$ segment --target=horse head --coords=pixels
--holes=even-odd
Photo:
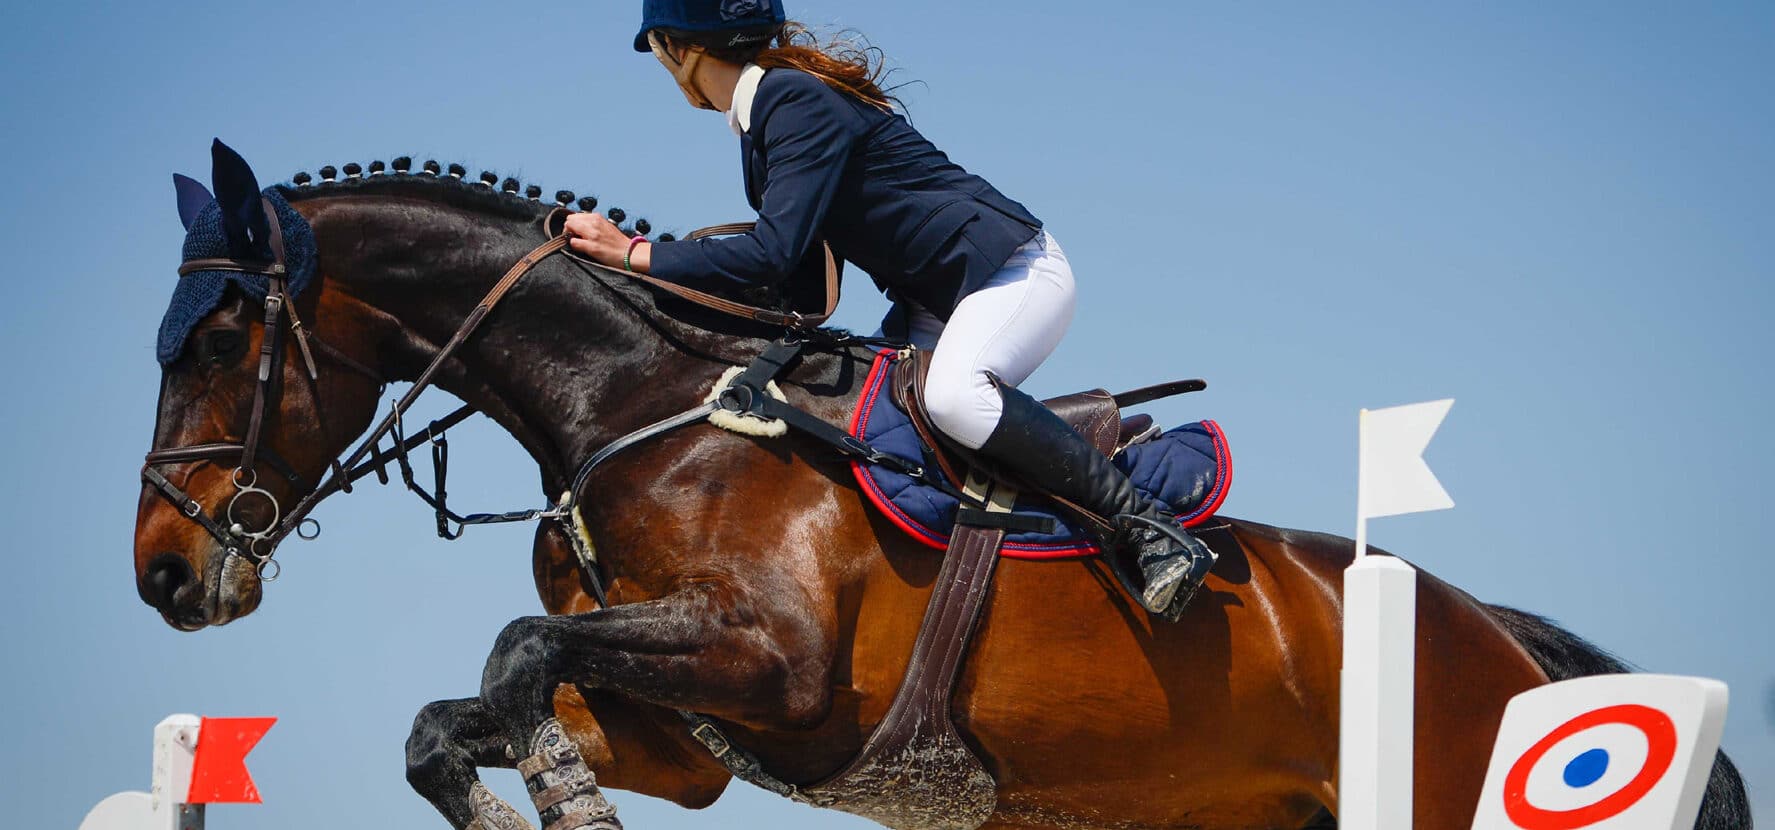
[[[274,190],[261,192],[247,162],[219,141],[212,146],[214,195],[191,178],[175,176],[179,213],[187,232],[179,285],[161,329],[158,355],[163,371],[154,436],[139,503],[134,556],[138,593],[172,625],[185,631],[225,623],[255,610],[275,564],[270,557],[289,507],[313,490],[331,461],[373,415],[380,383],[375,373],[374,320],[366,319],[368,310],[318,286],[314,237],[305,220]]]

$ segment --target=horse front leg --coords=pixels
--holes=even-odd
[[[486,789],[476,774],[476,768],[512,768],[511,745],[502,725],[478,698],[436,701],[425,706],[417,715],[406,746],[407,778],[414,790],[432,804],[458,830],[532,830],[531,825],[516,810]]]
[[[765,602],[717,577],[689,582],[676,592],[660,598],[577,615],[519,618],[500,633],[484,672],[481,699],[511,738],[521,771],[548,830],[606,830],[621,827],[565,728],[552,716],[555,688],[564,682],[604,689],[660,706],[695,711],[749,724],[791,728],[815,724],[830,708],[829,676],[832,638],[813,621],[821,617],[782,600]]]

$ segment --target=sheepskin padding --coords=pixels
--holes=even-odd
[[[708,417],[709,422],[716,426],[736,433],[757,437],[780,437],[788,433],[788,425],[783,420],[767,419],[744,413],[735,413],[724,410],[717,410]],[[703,403],[714,403],[727,386],[744,371],[744,367],[735,366],[728,369],[713,386]],[[765,387],[766,393],[777,400],[786,402],[786,398],[775,381],[768,381]]]

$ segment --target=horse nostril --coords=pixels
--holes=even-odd
[[[166,553],[158,556],[149,564],[140,586],[140,593],[146,603],[164,612],[171,613],[177,591],[195,575],[185,559],[175,554]]]

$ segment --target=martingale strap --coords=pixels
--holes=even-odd
[[[375,448],[383,437],[398,432],[401,417],[430,385],[438,371],[472,334],[519,280],[543,259],[568,249],[567,236],[550,236],[547,241],[516,262],[476,306],[413,384],[382,420],[341,465],[335,462],[333,475],[290,510],[279,533],[279,540],[294,532],[325,497],[350,486],[367,472],[374,472],[387,483],[386,461],[398,461],[405,486],[437,511],[438,535],[450,540],[462,535],[459,527],[504,521],[526,521],[545,518],[571,505],[559,505],[547,511],[509,511],[505,513],[480,513],[461,516],[448,510],[442,475],[438,475],[433,493],[426,493],[415,481],[405,453],[422,443],[431,442],[434,460],[447,465],[447,447],[438,438],[446,428],[435,424],[416,442],[396,436],[393,450],[384,454]],[[574,257],[575,261],[624,277],[639,278],[643,283],[718,312],[795,330],[821,325],[830,318],[840,299],[838,264],[830,248],[822,246],[825,262],[825,307],[816,314],[802,314],[755,307],[638,273],[629,273]],[[696,420],[715,408],[713,403],[693,414],[688,411],[662,422],[623,437],[588,460],[575,479],[575,489],[579,488],[592,466],[634,444]],[[180,270],[236,270],[236,266],[263,271],[263,264],[248,264],[220,259],[187,262]],[[736,222],[693,231],[690,240],[751,231],[754,223]],[[551,229],[557,215],[566,215],[566,209],[558,208],[543,221],[543,230]],[[282,255],[282,241],[273,224],[273,250]],[[298,340],[310,365],[307,340],[298,329]],[[247,447],[256,447],[256,432],[251,429]],[[448,420],[468,417],[464,410],[458,410]],[[781,363],[769,369],[771,377],[781,370]],[[366,456],[375,456],[375,464],[364,466]],[[459,530],[449,531],[449,520],[457,524]],[[273,313],[269,308],[265,313],[269,320]],[[317,342],[321,348],[331,350],[322,342]],[[376,376],[365,367],[359,370]],[[352,359],[353,370],[360,365]],[[761,367],[754,367],[754,371],[766,371]]]
[[[569,240],[565,237],[555,237],[532,250],[515,263],[476,306],[388,414],[320,486],[296,504],[281,524],[275,539],[281,540],[297,530],[319,502],[327,496],[349,485],[350,475],[340,475],[340,469],[352,470],[374,452],[377,444],[397,427],[401,417],[430,385],[441,368],[479,327],[486,317],[524,275],[549,256],[566,248]],[[404,441],[397,441],[397,447],[406,445]]]
[[[448,509],[446,488],[448,445],[443,433],[473,411],[467,406],[430,425],[423,434],[409,437],[401,432],[401,418],[432,383],[436,375],[516,283],[542,260],[569,247],[569,237],[556,235],[517,261],[474,309],[391,410],[343,463],[334,462],[332,474],[284,517],[276,537],[278,541],[297,531],[318,503],[334,492],[349,490],[352,482],[373,471],[386,484],[386,463],[396,461],[405,486],[435,510],[438,534],[445,539],[458,539],[466,526],[550,519],[575,521],[576,495],[595,467],[623,450],[661,434],[702,420],[718,407],[713,403],[700,405],[619,438],[588,458],[576,473],[574,483],[559,503],[546,508],[460,515]],[[700,305],[762,322],[789,327],[816,326],[828,318],[837,301],[835,260],[827,249],[828,281],[827,308],[820,314],[811,316],[754,308],[646,277],[653,284]],[[800,340],[791,338],[773,345],[743,376],[761,385],[776,376],[801,350]],[[567,528],[576,556],[599,605],[608,605],[593,552],[575,528]],[[433,489],[428,492],[418,484],[407,453],[425,443],[431,444],[434,473]],[[700,230],[701,235],[735,231],[736,225]],[[377,448],[384,436],[393,436],[393,447],[385,452]],[[255,447],[258,417],[249,432],[248,447]],[[277,313],[268,307],[268,322]]]
[[[334,492],[349,491],[351,484],[372,471],[387,484],[386,463],[396,461],[405,486],[435,510],[439,536],[448,539],[458,538],[465,526],[571,516],[574,497],[594,467],[630,446],[702,419],[717,409],[717,404],[704,404],[621,437],[586,460],[562,502],[550,508],[460,515],[448,509],[445,482],[448,453],[444,432],[473,412],[466,406],[429,425],[424,434],[408,437],[401,435],[401,418],[433,380],[436,373],[523,275],[548,256],[564,251],[581,265],[632,278],[693,303],[726,314],[796,331],[816,328],[830,318],[840,298],[838,262],[828,246],[822,245],[825,275],[823,310],[811,315],[750,306],[645,275],[613,269],[572,255],[566,235],[555,235],[519,260],[480,302],[389,413],[343,463],[335,460],[331,475],[287,514],[276,537],[280,540],[300,528],[316,505]],[[848,453],[909,472],[898,460],[861,445],[842,431],[797,410],[770,407],[774,411]],[[767,349],[742,377],[747,390],[771,380],[801,349],[795,337]],[[425,442],[432,445],[434,484],[431,492],[418,485],[407,454]],[[180,273],[208,270],[264,271],[265,265],[221,258],[186,262]],[[576,533],[568,533],[602,605],[605,599],[596,574],[594,557]],[[744,222],[713,226],[690,233],[690,240],[751,231],[755,223]],[[313,343],[362,373],[375,377],[375,372],[317,340]],[[311,376],[315,375],[308,339],[298,322],[296,335]],[[545,233],[568,211],[558,208],[541,223]],[[282,262],[282,241],[274,226],[273,249]],[[246,444],[256,450],[257,416]],[[382,438],[393,435],[391,450],[378,449]],[[275,313],[268,301],[267,320]]]
[[[764,394],[764,387],[800,355],[804,337],[828,319],[839,301],[839,271],[832,250],[823,244],[825,304],[820,312],[809,314],[750,306],[641,274],[619,271],[574,256],[577,263],[622,277],[629,277],[711,310],[789,330],[789,334],[768,347],[713,402],[702,404],[622,436],[585,459],[560,501],[545,508],[461,515],[449,509],[447,499],[448,444],[443,434],[475,412],[465,405],[412,436],[404,434],[401,418],[518,281],[544,259],[570,248],[567,235],[552,237],[518,260],[475,307],[390,411],[344,460],[332,459],[328,476],[256,540],[269,543],[257,557],[262,570],[278,543],[293,533],[312,539],[309,515],[332,492],[350,492],[353,482],[373,473],[386,485],[388,462],[395,462],[405,485],[435,511],[439,536],[454,540],[470,525],[553,519],[577,524],[577,496],[596,467],[627,449],[662,434],[702,421],[720,409],[783,421],[849,457],[890,467],[939,487],[948,486],[927,476],[921,468],[880,452],[840,428]],[[248,540],[211,518],[196,501],[153,468],[154,464],[209,460],[240,452],[236,484],[263,459],[293,484],[301,483],[295,471],[268,447],[260,447],[264,419],[281,395],[284,320],[290,324],[310,382],[319,379],[313,349],[384,385],[378,372],[309,334],[285,291],[284,246],[274,207],[267,202],[271,263],[222,258],[193,259],[180,265],[180,276],[203,271],[229,271],[266,276],[268,284],[256,385],[250,420],[242,443],[163,449],[150,452],[143,477],[183,512],[233,551]],[[567,532],[592,593],[601,606],[608,606],[593,550],[575,524]],[[431,492],[418,484],[408,453],[430,443],[435,476]],[[694,231],[691,240],[751,231],[754,223],[733,223]],[[546,231],[564,210],[558,210],[542,223]],[[385,450],[380,445],[384,437],[392,437],[392,446]]]
[[[592,455],[575,474],[574,485],[559,502],[546,508],[460,515],[448,508],[446,488],[448,445],[443,433],[474,412],[468,405],[429,425],[421,435],[406,436],[400,421],[441,370],[519,280],[545,258],[568,249],[569,237],[553,236],[516,262],[471,312],[390,411],[342,462],[335,458],[328,477],[284,515],[271,534],[271,548],[292,533],[300,533],[318,503],[335,492],[349,492],[353,482],[371,473],[388,483],[387,463],[395,461],[405,486],[435,510],[439,536],[456,539],[468,525],[553,519],[575,521],[575,496],[596,466],[623,450],[661,434],[700,421],[720,407],[715,403],[703,404],[623,436]],[[374,370],[307,335],[283,289],[283,242],[273,208],[267,205],[273,261],[268,263],[222,258],[193,259],[181,265],[180,274],[220,270],[264,275],[270,280],[253,407],[241,453],[241,468],[250,471],[261,457],[276,458],[259,444],[266,410],[278,396],[283,348],[281,320],[289,318],[310,380],[318,377],[311,347],[316,347],[360,373],[379,379]],[[816,327],[830,317],[838,302],[838,269],[830,248],[823,248],[826,270],[826,302],[822,312],[812,315],[752,307],[650,277],[592,265],[611,273],[633,277],[689,301],[720,312],[796,331]],[[800,351],[799,339],[790,336],[770,349],[742,375],[746,391],[772,380]],[[143,475],[159,490],[218,539],[233,545],[235,535],[209,518],[198,504],[157,472]],[[890,459],[846,437],[841,431],[796,410],[784,414],[850,454],[879,460]],[[596,600],[607,605],[594,554],[575,527],[568,535]],[[431,492],[418,484],[408,453],[429,442],[435,477]],[[694,231],[692,239],[751,230],[750,223],[737,223]],[[197,458],[200,454],[187,449],[151,453],[149,464]],[[278,458],[272,464],[294,482],[294,473]],[[393,438],[390,449],[380,449],[383,437]]]

